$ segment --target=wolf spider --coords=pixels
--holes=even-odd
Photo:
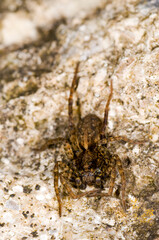
[[[69,128],[69,134],[66,139],[62,138],[49,140],[46,144],[48,146],[60,142],[64,147],[65,152],[66,156],[61,162],[55,160],[54,173],[54,187],[59,206],[59,215],[61,218],[62,212],[62,204],[58,185],[59,179],[69,195],[74,199],[78,199],[84,196],[88,197],[105,196],[112,196],[116,175],[116,166],[121,177],[122,188],[121,186],[121,196],[122,205],[124,210],[126,209],[125,198],[125,184],[126,186],[125,176],[121,161],[118,155],[110,153],[107,147],[107,140],[108,136],[106,137],[105,133],[108,121],[109,107],[113,92],[113,85],[111,79],[110,86],[110,91],[106,105],[105,110],[104,117],[104,121],[94,114],[89,114],[82,118],[81,119],[80,103],[78,98],[78,109],[79,121],[76,127],[73,118],[73,95],[77,88],[78,87],[79,79],[77,76],[79,67],[79,61],[76,66],[72,83],[70,90],[70,94],[68,102]],[[109,189],[108,193],[101,192],[103,191],[105,183],[110,178]],[[96,189],[89,191],[83,192],[79,191],[86,189],[87,185],[90,186],[94,186]],[[77,188],[79,192],[75,193],[72,189],[72,187]]]
[[[78,109],[79,121],[76,127],[73,118],[73,95],[77,88],[78,87],[79,79],[77,76],[79,67],[79,61],[76,66],[72,83],[70,90],[70,94],[68,102],[69,128],[69,135],[67,139],[60,139],[63,145],[66,154],[66,158],[60,162],[55,161],[54,171],[54,185],[55,191],[59,206],[59,217],[62,213],[62,204],[58,184],[59,179],[66,190],[70,196],[74,199],[78,199],[84,196],[88,197],[103,196],[112,196],[116,175],[116,166],[121,177],[122,188],[121,186],[121,199],[124,210],[126,209],[125,198],[125,184],[126,186],[125,176],[121,161],[118,155],[110,153],[107,147],[107,138],[105,134],[106,129],[108,121],[109,106],[113,93],[113,85],[111,79],[110,86],[110,91],[106,105],[105,109],[104,118],[103,122],[99,117],[94,114],[89,114],[82,118],[81,117],[79,98],[78,101]],[[110,177],[110,181],[108,193],[101,192],[104,188],[105,183]],[[97,189],[91,191],[81,192],[80,189],[83,190],[88,186],[93,186]],[[79,190],[76,194],[72,189],[72,187],[76,188]],[[56,142],[56,138],[54,141]]]

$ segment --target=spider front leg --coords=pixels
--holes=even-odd
[[[61,218],[62,208],[62,204],[60,196],[60,194],[58,186],[59,175],[59,171],[58,162],[56,162],[54,168],[53,172],[54,174],[54,187],[55,191],[59,206],[59,215]]]
[[[79,62],[77,62],[74,73],[74,75],[70,91],[70,94],[68,102],[68,107],[69,123],[71,129],[74,125],[73,118],[73,94],[76,90],[78,86],[79,80],[79,78],[77,77],[79,66]]]
[[[54,174],[54,187],[55,191],[59,206],[59,215],[61,218],[62,212],[62,203],[60,195],[59,186],[58,188],[59,177],[60,179],[60,180],[63,185],[67,191],[71,196],[74,199],[79,198],[78,195],[75,194],[71,189],[71,188],[67,182],[64,177],[63,178],[61,173],[59,173],[59,166],[58,162],[56,162],[54,168],[53,172]]]
[[[121,198],[122,206],[125,212],[126,210],[125,195],[125,191],[126,183],[124,171],[122,165],[122,163],[118,155],[113,155],[112,158],[111,167],[110,184],[108,194],[105,195],[108,196],[112,196],[112,194],[115,182],[116,174],[116,166],[117,166],[121,179]],[[105,196],[104,193],[103,196]],[[102,196],[102,193],[101,194]]]
[[[124,171],[122,165],[122,163],[118,155],[111,155],[107,148],[105,142],[104,144],[104,139],[100,142],[99,143],[98,147],[97,145],[98,159],[97,164],[98,168],[103,169],[103,172],[110,176],[110,182],[109,189],[108,193],[97,193],[96,196],[106,196],[104,197],[112,196],[114,186],[115,182],[116,174],[116,168],[117,166],[121,179],[121,186],[122,184],[121,191],[121,198],[123,209],[126,210],[125,197],[125,189],[126,183]],[[109,167],[104,167],[107,166]],[[101,155],[101,159],[100,157]]]
[[[52,139],[46,138],[42,140],[45,140],[39,143],[39,144],[32,148],[32,150],[39,151],[43,151],[49,148],[56,147],[58,145],[62,145],[62,144],[65,140],[65,138],[60,137],[58,138]]]
[[[101,130],[101,139],[104,139],[105,137],[105,132],[108,122],[109,107],[111,99],[112,99],[113,93],[113,83],[111,79],[110,84],[110,91],[106,105],[105,110],[104,118]]]
[[[62,203],[60,195],[60,192],[58,186],[59,177],[61,182],[61,183],[64,187],[70,196],[74,199],[78,199],[84,196],[91,197],[93,197],[97,195],[100,191],[101,190],[94,190],[86,192],[82,192],[74,193],[69,183],[66,179],[66,177],[69,178],[69,174],[71,174],[71,169],[69,169],[70,171],[67,176],[66,172],[66,168],[65,167],[65,171],[61,173],[59,173],[59,166],[58,162],[56,162],[54,168],[53,173],[54,171],[54,185],[56,196],[58,201],[59,209],[59,215],[61,218],[62,212]],[[65,177],[61,176],[64,175]]]
[[[122,203],[123,209],[126,211],[125,195],[125,191],[126,183],[125,177],[124,170],[122,166],[122,163],[118,155],[114,155],[114,156],[116,160],[116,164],[118,168],[119,173],[121,178],[121,189]]]
[[[126,143],[126,142],[130,144],[137,144],[141,145],[144,144],[144,143],[149,141],[149,139],[141,140],[134,139],[130,139],[125,136],[116,136],[113,135],[109,136],[109,142],[111,142],[115,141],[122,142]]]
[[[111,172],[110,180],[110,184],[108,194],[110,196],[112,196],[114,186],[115,182],[116,174],[116,170],[115,166],[113,166]]]

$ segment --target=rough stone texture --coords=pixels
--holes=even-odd
[[[24,1],[6,0],[0,3],[0,9],[2,13],[0,21],[0,160],[0,237],[5,240],[34,239],[47,240],[51,239],[62,240],[78,239],[82,240],[93,239],[157,240],[159,236],[158,227],[159,223],[158,216],[159,195],[158,191],[159,183],[158,169],[159,151],[159,36],[158,28],[159,24],[159,1],[123,1],[115,0],[111,1],[51,0],[30,0]],[[117,153],[122,160],[127,180],[126,195],[128,212],[124,213],[121,207],[119,198],[86,199],[73,200],[63,193],[63,216],[59,219],[58,212],[58,206],[53,185],[53,176],[52,172],[54,164],[55,148],[39,152],[32,150],[44,143],[46,138],[54,138],[65,135],[67,131],[67,102],[75,65],[78,59],[81,63],[79,72],[80,80],[78,94],[81,100],[83,117],[89,113],[94,113],[102,118],[105,105],[109,91],[109,81],[113,78],[114,91],[110,109],[108,131],[117,136],[126,136],[133,142],[115,141],[109,144],[110,151]],[[118,175],[116,183],[114,195],[120,190],[120,178]],[[74,115],[78,108],[74,105]],[[137,140],[143,143],[138,145]]]

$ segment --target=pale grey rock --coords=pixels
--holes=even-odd
[[[10,239],[15,240],[34,239],[47,240],[51,239],[62,240],[78,239],[82,240],[93,239],[155,240],[159,238],[158,225],[159,150],[159,41],[158,27],[159,19],[158,1],[116,1],[99,1],[61,0],[21,1],[7,0],[0,3],[0,9],[2,13],[0,28],[0,42],[1,46],[0,57],[0,235],[5,240]],[[108,131],[117,136],[127,136],[132,142],[124,142],[114,141],[109,144],[110,151],[117,153],[122,160],[125,171],[127,182],[126,190],[127,208],[126,214],[122,209],[119,198],[83,198],[79,200],[74,200],[63,194],[63,216],[59,219],[58,212],[58,206],[53,185],[53,171],[56,149],[48,149],[44,151],[35,151],[34,148],[42,145],[47,138],[54,138],[66,135],[68,126],[67,117],[67,102],[75,65],[77,61],[81,62],[79,71],[80,81],[78,92],[82,106],[82,117],[89,113],[94,113],[102,118],[105,105],[109,91],[110,79],[113,79],[114,92],[110,107]],[[120,177],[117,176],[114,194],[120,190]],[[59,154],[57,160],[61,160],[62,148],[58,148]],[[76,103],[74,104],[74,115],[77,111]],[[137,145],[136,140],[144,142]]]
[[[9,200],[7,201],[6,202],[5,207],[10,209],[19,211],[20,209],[19,205],[14,201],[10,200]]]

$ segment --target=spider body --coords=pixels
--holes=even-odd
[[[62,203],[59,188],[59,178],[61,183],[68,193],[72,198],[76,199],[80,198],[84,196],[90,197],[101,196],[111,196],[112,194],[116,176],[116,168],[118,168],[119,173],[121,177],[122,186],[121,190],[122,198],[122,205],[125,210],[125,177],[120,158],[116,155],[109,152],[107,145],[107,139],[105,135],[108,119],[109,105],[112,97],[113,91],[112,80],[110,86],[110,94],[109,94],[105,109],[104,119],[103,121],[97,116],[93,114],[89,114],[82,118],[81,119],[80,104],[78,109],[79,117],[79,121],[76,127],[73,120],[73,92],[77,89],[79,80],[77,77],[79,65],[79,63],[77,63],[73,80],[72,85],[70,91],[70,95],[68,103],[69,127],[69,134],[68,138],[64,139],[60,139],[64,147],[65,154],[65,158],[60,162],[55,161],[54,172],[54,186],[57,198],[59,205],[59,214],[61,217],[62,211]],[[109,186],[109,190],[107,194],[103,192],[105,184],[108,179],[110,181]],[[88,191],[80,191],[86,189],[87,186],[94,186],[94,190]],[[73,188],[79,189],[77,193],[74,192]],[[57,139],[54,139],[55,144]],[[79,104],[79,98],[78,101]]]
[[[106,159],[111,158],[109,151],[107,151],[105,147],[105,153],[102,153],[101,148],[99,145],[102,122],[100,118],[93,114],[89,114],[84,117],[84,118],[80,120],[77,126],[77,137],[80,149],[79,154],[77,152],[77,154],[74,159],[74,168],[76,168],[76,170],[73,174],[71,179],[73,180],[71,181],[73,186],[80,189],[84,189],[88,186],[94,186],[97,188],[103,188],[103,184],[106,178],[106,174],[105,170],[103,173],[103,167],[104,167],[102,163],[107,167],[108,163],[106,165]],[[105,160],[103,162],[103,158],[104,156]]]

